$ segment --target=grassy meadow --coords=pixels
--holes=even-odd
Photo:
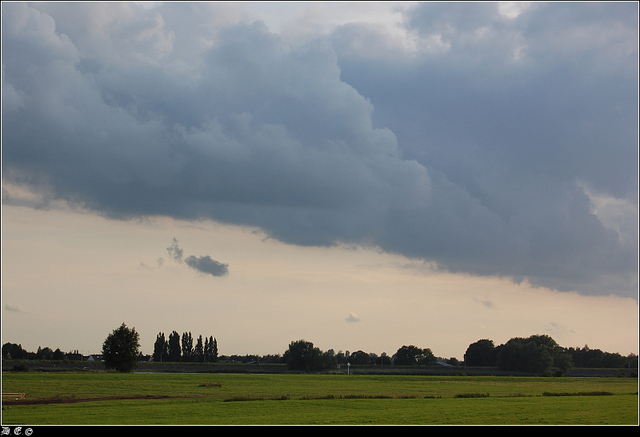
[[[405,425],[452,424],[456,425],[547,424],[638,424],[637,378],[560,378],[485,376],[459,376],[304,374],[128,374],[96,372],[5,372],[2,376],[2,393],[26,393],[25,399],[17,400],[3,395],[2,425],[249,425],[253,424],[296,425],[336,425],[340,424]]]

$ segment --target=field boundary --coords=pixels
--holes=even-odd
[[[286,364],[259,363],[153,363],[139,362],[135,373],[203,373],[260,374],[292,374],[301,372],[287,370]],[[455,376],[541,376],[532,373],[500,370],[494,367],[453,366],[449,367],[437,366],[394,366],[352,365],[349,372],[354,375],[390,375]],[[89,363],[85,361],[20,360],[2,360],[2,372],[15,371],[14,366],[19,365],[24,366],[23,370],[46,372],[104,372],[103,363]],[[637,377],[637,369],[619,368],[576,368],[569,371],[565,376],[570,377]],[[320,373],[339,374],[347,374],[347,369],[340,369]]]
[[[326,395],[314,396],[304,395],[248,396],[233,396],[221,400],[225,402],[283,401],[292,400],[296,401],[321,400],[388,399],[431,399],[454,398],[486,398],[490,397],[490,393],[458,393],[460,394],[442,395],[358,395],[353,394],[347,395]],[[3,400],[3,405],[29,405],[62,404],[104,401],[141,400],[181,399],[204,398],[219,398],[219,395],[199,395],[141,395],[111,396],[80,398],[47,398],[33,399],[17,398],[13,400]],[[617,394],[606,392],[563,392],[559,393],[545,392],[540,395],[533,394],[529,395],[515,394],[491,395],[492,398],[531,397],[562,396],[613,396]]]
[[[2,393],[2,397],[4,398],[5,396],[8,397],[13,397],[16,399],[23,399],[26,397],[26,393]],[[4,403],[4,400],[3,401]]]

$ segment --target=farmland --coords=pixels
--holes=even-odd
[[[6,425],[18,424],[35,425],[43,424],[132,425],[300,424],[558,424],[638,424],[637,378],[619,377],[578,378],[572,377],[557,378],[492,376],[374,375],[264,373],[260,374],[217,373],[116,373],[87,371],[83,372],[3,372],[3,393],[26,393],[23,400],[3,396],[2,422]]]

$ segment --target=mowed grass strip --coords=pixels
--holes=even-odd
[[[637,380],[625,378],[541,378],[317,375],[260,375],[68,373],[4,373],[2,391],[27,393],[25,401],[34,400],[58,402],[29,405],[25,402],[3,402],[3,424],[321,424],[638,424]]]
[[[14,424],[49,424],[130,425],[270,425],[331,425],[404,425],[454,424],[462,425],[555,424],[608,425],[637,425],[637,398],[630,395],[618,395],[605,399],[601,397],[572,397],[452,398],[341,399],[299,400],[268,400],[245,402],[224,402],[208,399],[165,399],[153,401],[94,402],[21,407],[20,414],[13,416]]]

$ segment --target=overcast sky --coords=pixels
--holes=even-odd
[[[142,351],[150,354],[157,333],[175,331],[216,337],[222,354],[283,354],[290,342],[304,338],[322,349],[392,354],[405,343],[431,348],[435,355],[462,359],[468,345],[484,337],[500,344],[515,336],[549,334],[562,346],[599,348],[624,354],[638,353],[638,6],[637,2],[535,3],[111,3],[42,3],[2,2],[2,339],[35,351],[38,346],[97,353],[105,337],[123,322],[141,332]]]

